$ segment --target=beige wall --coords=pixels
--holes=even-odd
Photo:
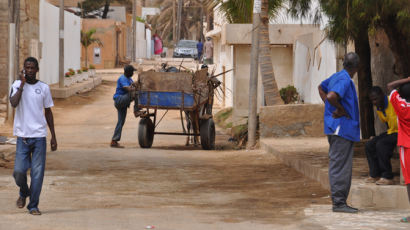
[[[114,68],[116,59],[117,51],[118,53],[120,62],[124,62],[126,58],[126,40],[127,32],[126,25],[109,19],[84,19],[82,24],[83,26],[82,30],[87,31],[92,28],[96,29],[95,37],[100,39],[103,44],[101,48],[101,64],[94,64],[93,54],[94,48],[99,46],[97,44],[93,44],[88,47],[88,63],[94,65],[97,69],[108,68]],[[82,65],[86,64],[85,63],[85,51],[82,47]],[[119,32],[118,37],[118,51],[116,48],[116,41],[117,31]]]
[[[282,24],[269,24],[269,38],[271,44],[293,44],[296,38],[297,37],[303,34],[315,32],[320,31],[319,27],[312,25],[304,25]],[[251,24],[225,24],[222,28],[222,36],[223,44],[251,44],[252,26]]]
[[[250,45],[234,45],[234,67],[233,104],[234,109],[233,114],[233,119],[234,125],[240,124],[244,122],[244,117],[248,116],[249,92],[250,62],[250,57],[251,49]],[[292,46],[288,45],[287,47],[281,47],[271,46],[271,58],[275,76],[279,89],[293,84],[292,77],[293,69],[293,55]],[[263,91],[261,75],[259,71],[258,88],[258,109],[263,103]]]

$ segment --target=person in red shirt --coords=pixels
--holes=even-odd
[[[387,87],[389,91],[391,91],[390,97],[390,101],[397,115],[398,121],[398,140],[397,144],[399,148],[400,159],[402,170],[403,175],[407,189],[408,196],[410,202],[410,77],[402,79],[389,83]],[[401,222],[410,222],[410,216],[402,218]]]

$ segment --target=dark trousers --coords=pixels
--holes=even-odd
[[[331,191],[333,206],[345,205],[350,189],[351,185],[352,173],[353,151],[353,141],[348,140],[336,135],[328,135],[329,149],[329,179]]]
[[[390,134],[384,133],[380,135],[373,138],[367,142],[365,147],[369,168],[369,173],[372,178],[381,177],[388,179],[393,179],[392,167],[390,158],[391,159],[394,149],[397,144],[397,133]]]
[[[125,123],[127,112],[127,110],[130,105],[132,99],[131,98],[130,94],[124,94],[126,95],[121,95],[115,98],[114,101],[115,108],[117,109],[118,119],[112,140],[116,141],[120,141],[123,126]],[[137,95],[134,100],[135,100],[134,105],[134,111],[138,111],[138,100]]]

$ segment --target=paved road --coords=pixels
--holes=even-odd
[[[152,149],[140,149],[137,144],[137,128],[138,122],[129,111],[121,142],[127,148],[123,149],[113,149],[108,146],[116,120],[116,112],[111,98],[115,87],[114,76],[106,77],[102,85],[93,91],[64,100],[55,101],[54,113],[59,147],[57,152],[48,153],[46,174],[39,208],[43,211],[43,216],[30,216],[25,209],[16,209],[17,189],[11,176],[12,168],[0,168],[0,230],[40,229],[45,230],[72,230],[145,229],[148,225],[160,230],[205,229],[374,229],[406,229],[407,225],[397,223],[402,212],[365,211],[358,215],[333,214],[330,210],[330,202],[327,191],[320,188],[319,184],[290,169],[271,156],[260,151],[233,150],[225,135],[218,132],[217,141],[217,151],[205,151],[193,146],[185,147],[185,137],[156,136]],[[157,128],[168,131],[180,131],[178,113],[170,112]]]

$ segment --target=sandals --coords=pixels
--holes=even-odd
[[[408,217],[403,217],[400,221],[400,222],[405,223],[409,223],[410,221],[410,216]]]
[[[124,148],[124,146],[121,146],[118,142],[113,140],[110,145],[110,147],[115,148]]]
[[[29,210],[29,214],[34,215],[41,215],[42,214],[38,209],[34,209],[30,211]]]

